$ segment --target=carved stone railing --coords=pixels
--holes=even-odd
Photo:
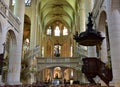
[[[79,67],[78,66],[80,67],[82,65],[82,61],[80,57],[55,57],[53,58],[37,58],[38,71],[39,70],[41,70],[45,68],[54,67],[58,66],[65,67],[70,67],[75,69]]]
[[[26,59],[34,57],[35,55],[40,53],[40,46],[36,46],[34,49],[30,50],[26,53],[24,57],[26,57],[23,59]]]
[[[19,28],[20,24],[20,20],[16,17],[15,17],[13,13],[5,3],[4,0],[0,0],[0,14],[5,18],[6,18],[7,21],[14,27],[17,32],[21,31],[20,30]]]
[[[87,54],[87,49],[86,51],[83,47],[79,46],[76,46],[76,53],[82,57],[85,57]]]

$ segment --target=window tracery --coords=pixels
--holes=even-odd
[[[60,31],[59,26],[56,26],[54,33],[55,31],[54,35],[55,33],[55,36],[60,36]]]

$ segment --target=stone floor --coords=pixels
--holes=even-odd
[[[1,87],[115,87],[113,86],[107,86],[93,85],[81,85],[77,84],[71,85],[64,85],[60,84],[62,85],[55,85],[57,86],[53,85],[8,85],[0,86]]]

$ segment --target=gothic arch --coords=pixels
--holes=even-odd
[[[5,53],[6,55],[4,56],[8,57],[9,60],[14,60],[14,58],[16,58],[15,54],[17,46],[16,39],[16,37],[14,31],[10,30],[9,30],[6,35],[5,48]],[[10,64],[10,61],[9,62]]]
[[[28,15],[25,14],[24,21],[24,31],[23,40],[27,39],[26,38],[30,39],[30,32],[31,28],[30,30],[31,26],[31,21]]]
[[[4,67],[8,67],[4,70],[3,71],[3,79],[6,80],[6,79],[8,72],[12,70],[11,67],[12,69],[11,65],[12,67],[14,63],[14,61],[16,58],[16,50],[17,46],[16,37],[14,31],[10,29],[10,30],[7,31],[6,36],[5,43],[5,47],[4,60]]]
[[[109,44],[110,46],[109,39],[109,31],[107,21],[107,15],[105,11],[102,11],[100,14],[99,22],[98,27],[98,31],[100,31],[103,37],[105,37],[105,39],[104,39],[102,44],[101,47],[101,56],[100,56],[102,61],[106,63],[109,62],[108,56],[109,57],[110,56],[109,51],[110,53],[110,49]]]
[[[105,11],[102,11],[100,14],[98,27],[98,30],[104,32],[105,31],[104,28],[106,24],[107,20],[107,16]]]

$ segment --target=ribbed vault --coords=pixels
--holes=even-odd
[[[53,24],[54,22],[59,21],[63,23],[63,24],[71,29],[71,28],[74,24],[75,23],[75,19],[76,15],[75,17],[77,6],[77,0],[41,0],[40,3],[39,10],[40,8],[39,14],[40,12],[40,18],[42,25],[43,29],[44,29],[48,26]]]

